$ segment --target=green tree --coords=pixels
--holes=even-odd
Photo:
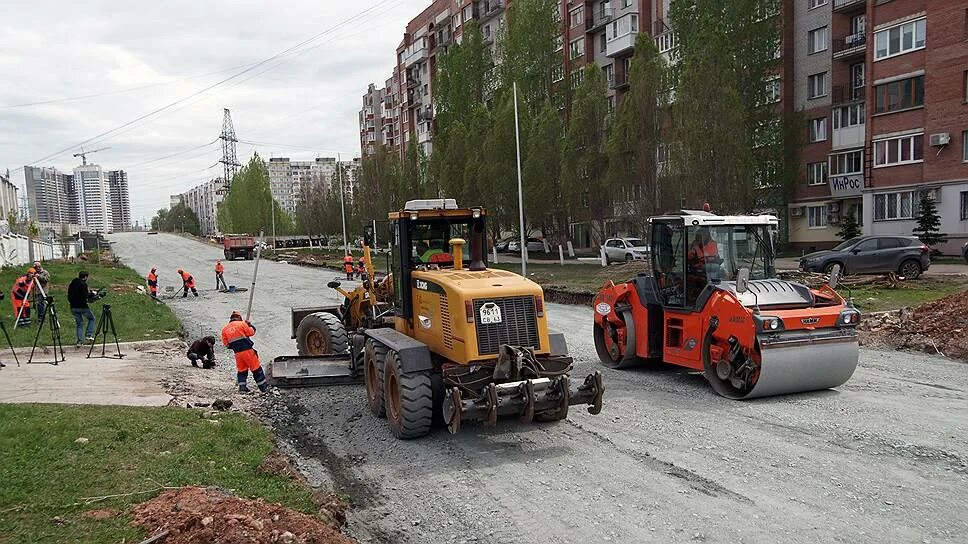
[[[61,257],[66,259],[69,254],[71,246],[74,240],[71,234],[68,224],[62,222],[60,229],[58,240],[60,244],[61,253]]]
[[[400,196],[404,192],[400,189],[401,167],[399,159],[395,154],[390,152],[383,146],[378,146],[373,154],[368,155],[362,159],[360,168],[354,189],[353,201],[356,215],[361,221],[378,220],[385,220],[388,212],[401,206]]]
[[[930,195],[929,191],[920,191],[919,210],[917,220],[917,225],[912,232],[922,242],[930,247],[947,242],[947,234],[940,233],[941,221],[934,198]]]
[[[629,90],[620,103],[606,146],[608,157],[607,186],[623,189],[623,200],[627,201],[633,229],[640,235],[644,235],[648,217],[655,214],[672,203],[667,200],[663,205],[658,158],[662,144],[662,130],[668,106],[667,67],[651,36],[646,33],[639,33],[629,75]]]
[[[483,107],[487,90],[493,88],[492,71],[493,62],[490,55],[490,51],[484,41],[480,26],[475,20],[464,24],[461,43],[449,46],[445,54],[439,57],[434,84],[433,96],[437,134],[446,134],[449,128],[461,122],[466,124],[468,119],[477,113],[477,109]]]
[[[478,160],[478,171],[477,188],[480,194],[475,200],[467,202],[466,205],[484,205],[488,209],[491,232],[494,239],[499,238],[502,228],[509,228],[515,232],[519,231],[518,214],[516,144],[513,97],[508,93],[500,101],[484,140]],[[522,148],[527,144],[523,141]]]
[[[231,232],[256,234],[262,231],[271,234],[274,214],[276,234],[292,233],[292,219],[271,196],[268,174],[265,161],[255,153],[252,158],[234,177],[228,193],[223,201],[218,216],[220,230],[227,233]]]
[[[7,219],[9,228],[11,233],[19,232],[20,223],[18,214],[12,209],[8,214]]]
[[[861,227],[857,220],[852,213],[849,213],[841,218],[840,228],[836,235],[844,241],[861,235]]]
[[[561,181],[559,163],[561,159],[561,146],[564,130],[559,112],[549,99],[533,124],[528,137],[523,167],[525,214],[531,228],[539,227],[546,237],[563,241],[566,236],[566,222],[558,220],[566,215],[562,203]]]
[[[561,53],[556,45],[556,39],[562,34],[556,13],[560,9],[558,0],[514,0],[508,6],[506,31],[501,31],[498,40],[500,61],[499,66],[500,87],[509,92],[513,83],[517,83],[521,107],[527,110],[530,116],[535,117],[548,100],[559,104],[551,76],[562,63]]]
[[[402,167],[402,189],[405,195],[404,200],[427,197],[424,176],[424,167],[425,156],[421,144],[419,144],[415,135],[412,134],[406,149]]]
[[[200,224],[197,216],[193,210],[183,203],[179,203],[169,209],[160,209],[151,221],[151,229],[166,232],[186,232],[195,235],[200,235]]]
[[[600,68],[594,62],[584,68],[582,80],[575,93],[569,124],[562,147],[562,157],[560,163],[563,200],[575,219],[588,221],[592,227],[592,241],[595,246],[602,242],[605,234],[605,220],[611,216],[612,190],[606,185],[605,176],[608,160],[605,150],[608,111],[606,95],[606,80]]]

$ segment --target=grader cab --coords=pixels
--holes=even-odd
[[[513,272],[487,268],[484,208],[458,208],[454,199],[408,201],[403,210],[389,213],[392,248],[386,277],[376,282],[369,247],[364,250],[366,270],[362,284],[351,292],[334,285],[345,298],[339,308],[293,310],[294,332],[302,357],[281,358],[271,374],[280,383],[299,384],[301,378],[319,383],[344,383],[362,375],[371,413],[387,419],[392,433],[399,438],[415,438],[429,433],[435,414],[455,433],[466,420],[495,424],[498,416],[515,415],[524,421],[564,419],[571,405],[586,404],[590,413],[599,413],[604,389],[599,371],[574,384],[570,379],[572,363],[563,334],[549,332],[542,289],[537,284]]]

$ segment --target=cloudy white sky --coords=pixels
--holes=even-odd
[[[84,144],[85,149],[111,147],[88,158],[108,169],[126,169],[129,174],[133,220],[140,221],[168,203],[167,197],[220,174],[221,142],[215,142],[222,128],[222,108],[230,108],[238,138],[258,144],[238,144],[239,161],[243,163],[257,150],[262,156],[287,156],[303,160],[318,156],[359,156],[358,111],[368,82],[382,83],[390,73],[406,23],[431,0],[284,1],[220,0],[117,1],[113,0],[0,0],[0,169],[10,169],[12,181],[23,187],[23,165],[52,166],[69,173],[81,160],[72,156],[80,143],[226,79],[320,33],[327,33],[314,41],[145,120]],[[163,161],[154,159],[196,148]],[[85,95],[101,96],[65,101],[59,100]]]

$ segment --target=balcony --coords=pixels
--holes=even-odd
[[[865,100],[864,86],[854,87],[847,84],[834,86],[831,91],[832,104],[837,105],[861,101]]]
[[[616,73],[609,79],[608,83],[610,89],[617,90],[622,90],[628,88],[629,84],[628,75],[625,73]]]
[[[832,11],[836,13],[848,13],[854,11],[858,11],[866,9],[867,0],[833,0]]]
[[[606,49],[605,53],[607,57],[616,57],[633,51],[638,31],[638,13],[629,13],[616,19],[607,27],[606,38]]]
[[[487,0],[481,4],[478,16],[482,20],[487,19],[501,12],[503,7],[501,0]]]
[[[420,38],[404,50],[402,54],[403,62],[406,68],[408,68],[414,64],[426,60],[428,57],[427,38]]]
[[[603,29],[613,19],[614,11],[612,7],[606,7],[595,12],[590,20],[586,21],[586,26],[587,32],[597,32]]]
[[[431,141],[432,136],[431,135],[430,122],[423,122],[418,125],[417,132],[417,141],[422,144],[426,143]]]
[[[637,33],[633,31],[606,41],[606,57],[615,57],[627,52],[631,52],[634,49]]]
[[[841,38],[835,39],[833,43],[832,58],[840,60],[852,59],[856,57],[862,57],[866,56],[867,45],[865,32],[855,33]]]
[[[415,79],[410,77],[407,77],[406,82],[406,88],[409,89],[413,89],[419,86],[419,82]]]

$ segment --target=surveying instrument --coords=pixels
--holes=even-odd
[[[121,359],[125,356],[121,352],[120,346],[113,319],[111,308],[109,304],[102,305],[102,311],[97,321],[96,329],[92,340],[87,358],[92,358],[92,354],[100,336],[102,351],[99,358],[112,358]],[[108,355],[106,352],[106,347],[109,329],[117,349],[117,355],[112,354]],[[99,298],[104,295],[99,294]]]
[[[44,310],[38,318],[38,326],[33,343],[30,355],[26,364],[33,364],[33,357],[45,322],[48,323],[51,336],[51,345],[53,349],[54,360],[49,364],[56,365],[66,360],[61,337],[61,327],[57,316],[56,307],[54,303],[54,297],[48,296],[39,282],[35,278],[32,282],[33,286],[37,288],[45,302]],[[61,354],[58,357],[58,348]],[[3,332],[6,334],[5,327]]]

